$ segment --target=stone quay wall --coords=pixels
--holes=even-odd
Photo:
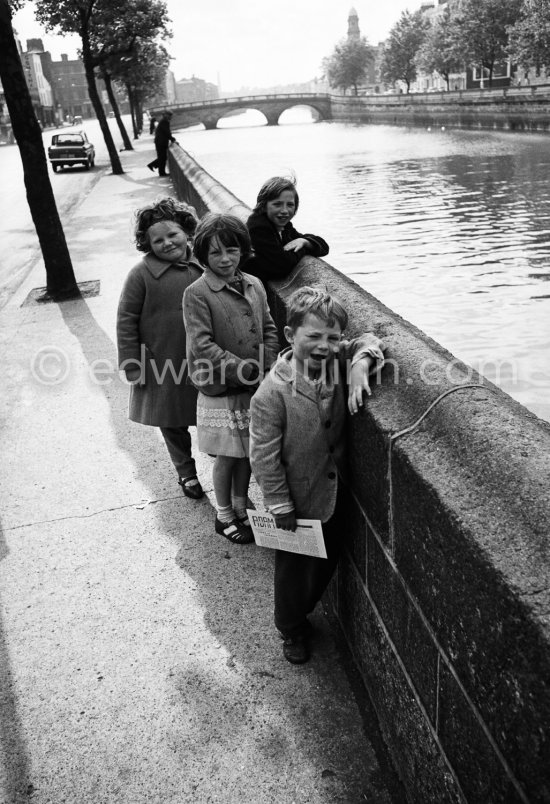
[[[445,802],[549,802],[550,790],[550,427],[327,263],[307,256],[284,283],[273,283],[269,291],[271,309],[280,329],[285,323],[285,301],[296,287],[320,282],[341,299],[350,313],[349,336],[371,329],[388,343],[387,363],[363,412],[349,421],[351,476],[342,523],[346,549],[325,600],[328,615],[344,634],[378,716],[385,742],[411,802],[441,804]],[[177,146],[170,150],[170,169],[179,197],[195,205],[199,212],[231,210],[244,219],[250,210]]]
[[[448,127],[489,129],[550,131],[550,86],[542,85],[530,87],[511,87],[487,90],[472,90],[379,96],[331,96],[332,117],[335,121],[427,127],[425,128]]]

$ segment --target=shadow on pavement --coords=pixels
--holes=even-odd
[[[6,639],[0,606],[0,754],[3,759],[3,768],[0,787],[6,794],[5,804],[15,804],[20,801],[26,800],[32,793],[28,786],[29,772],[29,762],[25,740],[23,736],[14,686],[9,649]],[[9,554],[2,527],[0,523],[0,562]]]
[[[168,534],[175,544],[175,563],[196,583],[206,627],[213,636],[212,651],[218,652],[213,661],[201,653],[200,647],[185,644],[186,632],[182,630],[182,648],[171,671],[172,689],[176,689],[185,723],[177,749],[183,761],[195,760],[206,772],[217,773],[225,765],[236,774],[254,755],[260,769],[264,761],[279,768],[282,780],[297,761],[315,769],[313,784],[322,802],[370,800],[371,804],[389,804],[387,786],[374,766],[373,755],[350,744],[350,736],[361,730],[350,718],[360,721],[339,663],[338,650],[321,613],[312,617],[317,630],[314,659],[298,669],[283,660],[280,642],[272,623],[272,552],[254,546],[234,546],[213,533],[214,512],[207,498],[195,503],[182,496],[174,480],[174,494],[153,505],[156,525],[152,533]],[[130,458],[152,501],[158,500],[164,481],[152,471],[154,464],[172,469],[164,446],[150,428],[130,423],[127,418],[127,386],[116,374],[101,388],[109,405],[111,423],[119,446]],[[58,305],[67,327],[79,343],[90,367],[98,359],[116,362],[116,346],[96,320],[84,299]],[[210,488],[210,464],[199,455],[203,485]],[[219,672],[219,650],[224,658],[223,672]],[[341,784],[345,787],[347,798],[342,798]],[[210,731],[206,750],[204,733]],[[298,776],[302,769],[295,764],[294,771]]]

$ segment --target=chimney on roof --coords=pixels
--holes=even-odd
[[[44,52],[44,48],[42,39],[36,38],[26,40],[27,52]]]

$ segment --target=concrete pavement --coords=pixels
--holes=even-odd
[[[199,457],[199,474],[209,496],[196,503],[182,496],[164,445],[156,431],[127,421],[127,388],[116,372],[115,323],[117,301],[125,275],[138,258],[132,240],[132,212],[159,195],[172,193],[170,179],[160,179],[145,167],[152,157],[152,139],[146,135],[133,152],[121,154],[125,175],[113,177],[107,168],[64,226],[78,282],[101,281],[98,296],[61,304],[23,305],[31,290],[46,283],[42,259],[0,314],[2,386],[0,409],[1,468],[0,597],[0,804],[111,804],[166,804],[188,802],[323,804],[329,802],[387,804],[401,800],[385,768],[374,722],[363,723],[342,664],[340,650],[320,609],[313,617],[317,632],[312,662],[297,668],[285,662],[272,622],[272,553],[252,545],[239,548],[214,534],[210,458]],[[259,505],[257,488],[250,493]]]

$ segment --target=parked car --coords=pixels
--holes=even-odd
[[[54,172],[65,166],[72,166],[76,164],[82,164],[88,170],[95,165],[95,149],[92,143],[90,143],[84,130],[75,132],[65,132],[53,135],[51,145],[48,149],[48,157],[50,161]]]

